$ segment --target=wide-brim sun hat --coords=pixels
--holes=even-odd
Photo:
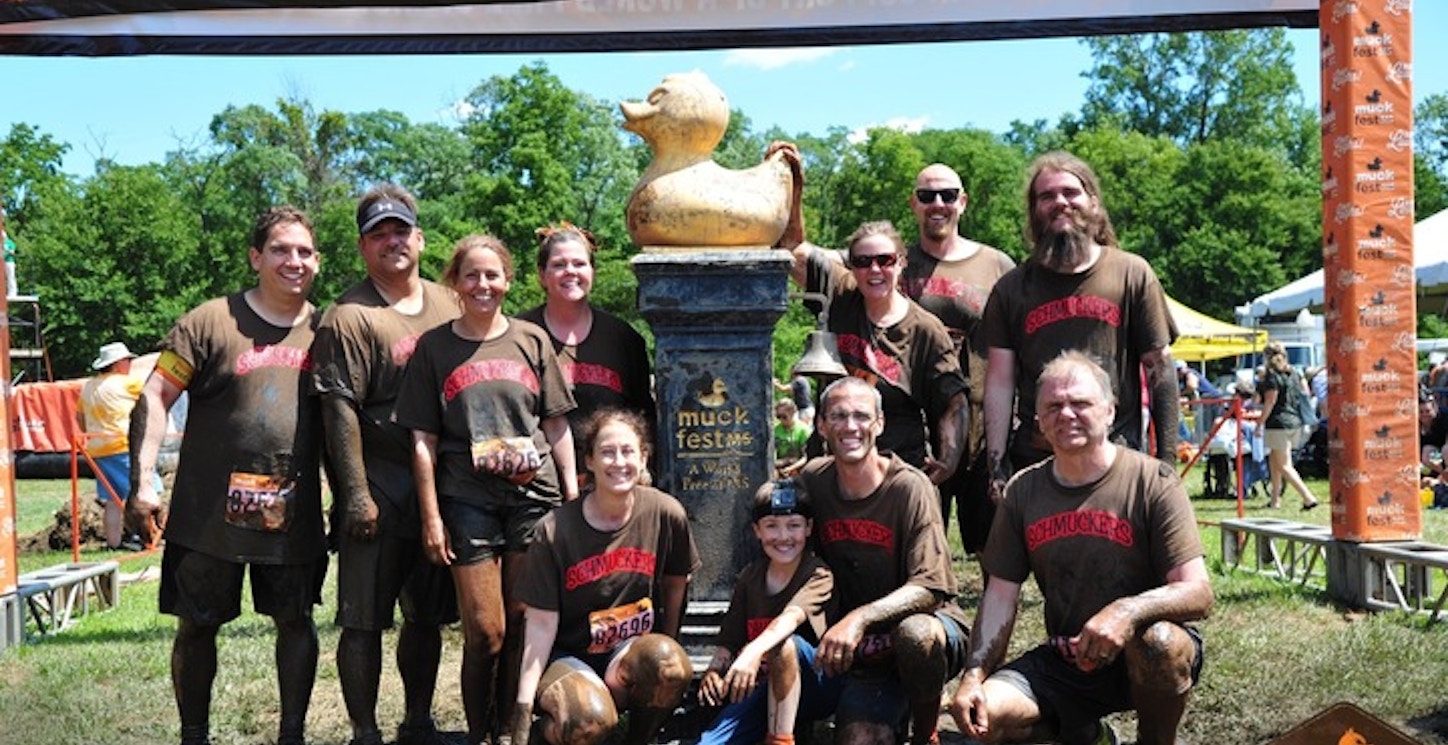
[[[100,371],[124,359],[131,359],[137,356],[129,350],[125,342],[114,342],[103,345],[100,349],[98,356],[92,363],[92,369]]]

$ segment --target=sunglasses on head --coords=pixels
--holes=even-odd
[[[941,198],[945,204],[954,203],[959,197],[961,192],[961,188],[930,189],[917,188],[915,192],[916,199],[923,204],[931,204],[935,202],[937,196]]]
[[[894,266],[897,262],[899,258],[898,254],[894,253],[872,255],[854,254],[849,256],[848,261],[849,265],[856,269],[868,269],[872,264],[881,268],[886,268]]]

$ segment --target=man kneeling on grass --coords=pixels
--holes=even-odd
[[[1116,743],[1114,733],[1100,718],[1115,711],[1137,711],[1139,745],[1171,745],[1202,664],[1202,638],[1187,622],[1206,618],[1213,604],[1200,538],[1186,491],[1170,466],[1106,439],[1116,412],[1108,374],[1085,354],[1068,350],[1047,365],[1039,377],[1036,417],[1054,456],[1017,474],[1007,486],[980,561],[990,579],[978,609],[968,661],[950,711],[964,734],[988,742]],[[1042,593],[1048,641],[1002,667],[1016,617],[1021,585],[1032,572]]]

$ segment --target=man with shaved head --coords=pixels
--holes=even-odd
[[[940,485],[942,514],[948,524],[952,503],[958,503],[958,525],[965,550],[975,554],[982,548],[994,514],[994,504],[989,496],[989,471],[985,457],[983,404],[987,355],[977,331],[991,291],[997,280],[1016,266],[1002,251],[961,235],[959,223],[970,200],[959,174],[947,165],[935,163],[920,170],[908,200],[919,226],[919,242],[908,247],[907,260],[900,281],[901,291],[944,323],[970,382],[966,445],[959,465],[950,479]]]

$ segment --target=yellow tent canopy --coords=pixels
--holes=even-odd
[[[1268,335],[1266,329],[1256,329],[1239,326],[1218,320],[1188,307],[1170,297],[1166,297],[1169,311],[1180,336],[1170,349],[1174,358],[1188,361],[1199,362],[1244,354],[1260,350],[1266,343]]]

